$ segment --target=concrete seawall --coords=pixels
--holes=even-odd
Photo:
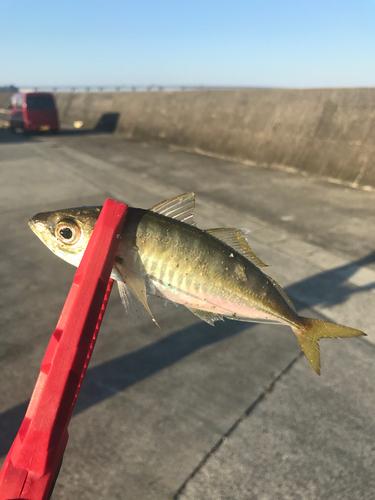
[[[62,123],[83,120],[85,127],[93,127],[104,113],[120,113],[117,132],[138,140],[155,140],[243,160],[248,160],[270,165],[280,165],[294,168],[321,178],[331,178],[362,186],[375,186],[375,89],[333,89],[299,90],[264,89],[214,90],[170,92],[92,93],[56,93]]]
[[[76,120],[82,120],[85,127],[95,127],[102,118],[101,124],[118,119],[116,132],[138,140],[153,140],[241,160],[252,161],[267,165],[293,168],[320,178],[331,178],[357,186],[375,186],[375,88],[363,89],[308,89],[304,90],[258,89],[140,92],[56,93],[62,125],[72,124]]]
[[[6,92],[0,92],[0,109],[4,109],[6,106],[8,102],[10,97],[13,94]]]

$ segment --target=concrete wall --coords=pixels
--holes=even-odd
[[[262,89],[215,90],[168,92],[56,93],[62,124],[72,124],[74,120],[83,120],[85,127],[93,127],[105,113],[120,113],[117,132],[138,140],[155,140],[244,160],[288,166],[317,176],[334,178],[354,184],[375,186],[375,88],[367,89],[332,89],[298,90]]]
[[[13,93],[4,92],[0,92],[0,109],[4,109],[8,103],[9,101],[9,99],[12,94]]]
[[[178,92],[88,93],[56,94],[62,121],[71,123],[75,120],[82,120],[86,126],[93,127],[104,113],[115,112],[120,113],[117,132],[132,138],[143,140],[155,140],[223,155],[239,159],[293,167],[320,177],[329,177],[360,185],[375,185],[375,89],[328,89],[306,90],[253,89],[188,91]]]

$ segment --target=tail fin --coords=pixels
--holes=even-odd
[[[311,366],[318,375],[320,375],[320,354],[318,342],[319,338],[339,338],[363,336],[366,334],[359,330],[315,319],[307,318],[301,318],[302,324],[300,328],[292,327],[294,332],[305,355]]]

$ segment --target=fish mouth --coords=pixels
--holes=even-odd
[[[39,236],[40,234],[44,232],[46,228],[45,228],[44,224],[43,224],[34,218],[31,218],[28,222],[28,224],[30,228],[33,232]]]
[[[32,218],[28,221],[28,225],[30,228],[34,233],[48,248],[52,249],[53,243],[51,240],[51,234],[50,232],[44,223],[34,217]]]

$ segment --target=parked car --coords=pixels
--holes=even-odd
[[[59,124],[58,113],[54,97],[51,93],[33,92],[35,93],[17,93],[12,96],[8,105],[10,128],[13,133],[18,129],[22,129],[25,134],[34,131],[50,131],[56,134],[59,130]]]

